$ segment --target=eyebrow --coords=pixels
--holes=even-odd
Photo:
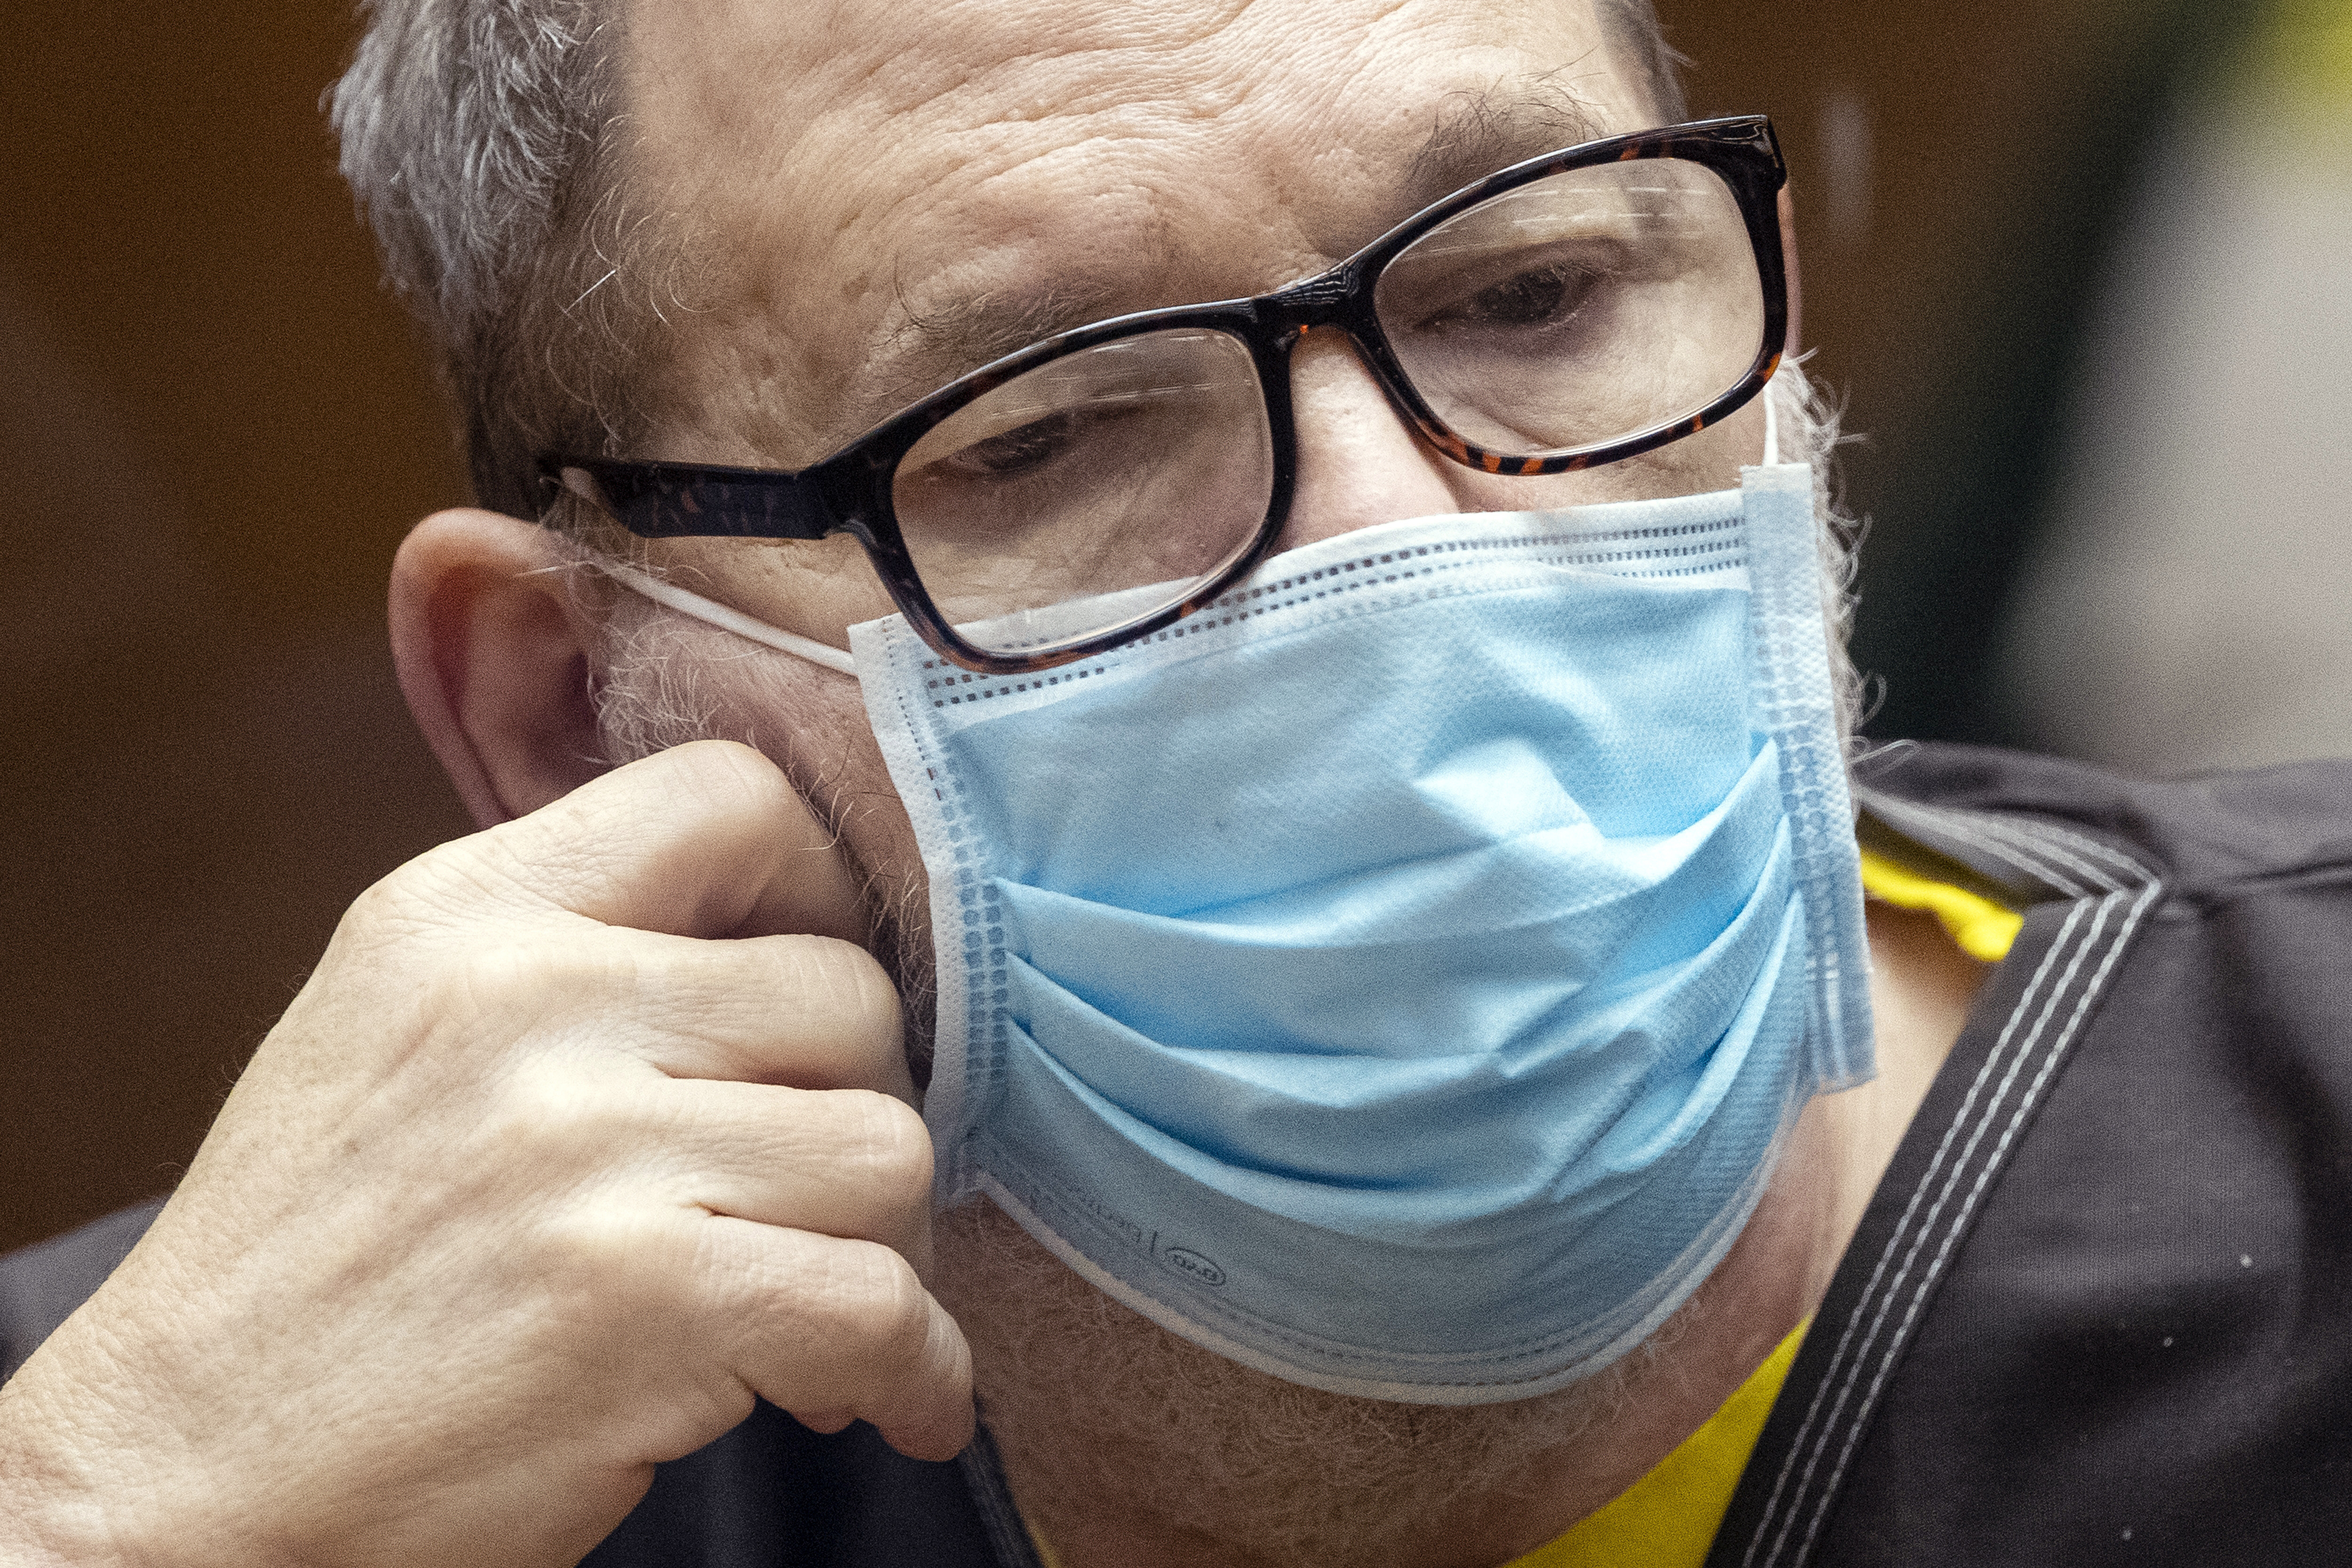
[[[1135,302],[1134,280],[1150,268],[1131,258],[1114,273],[1082,273],[919,304],[911,303],[903,287],[898,293],[900,318],[867,357],[866,384],[843,406],[845,439],[977,368],[1066,331],[1150,307]],[[1558,70],[1450,94],[1433,113],[1432,128],[1400,176],[1392,221],[1398,221],[1504,167],[1609,134],[1594,106],[1559,80]]]
[[[1121,295],[1132,288],[1132,270],[1118,277],[1083,275],[1039,280],[1033,286],[989,289],[919,307],[899,290],[900,321],[882,339],[867,360],[867,369],[882,371],[852,404],[863,429],[971,370],[1063,331],[1141,307],[1121,303]]]
[[[1554,71],[1449,95],[1437,112],[1432,128],[1404,174],[1402,194],[1407,202],[1400,219],[1503,169],[1545,154],[1603,138],[1611,132],[1600,118],[1597,108],[1559,79],[1562,72]]]

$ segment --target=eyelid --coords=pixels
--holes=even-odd
[[[1590,279],[1622,279],[1638,269],[1625,266],[1626,253],[1621,247],[1613,256],[1563,254],[1564,247],[1523,252],[1489,251],[1481,266],[1466,261],[1433,278],[1397,277],[1392,289],[1385,290],[1380,305],[1384,320],[1414,325],[1459,307],[1486,289],[1513,283],[1528,276],[1571,269]]]
[[[907,457],[919,464],[939,451],[968,446],[1055,416],[1092,414],[1100,416],[1134,412],[1171,398],[1195,398],[1233,386],[1256,395],[1255,381],[1239,340],[1225,332],[1204,329],[1164,329],[1073,353],[1035,367],[980,395],[925,434]]]
[[[1018,432],[1031,426],[1059,417],[1097,417],[1136,412],[1148,404],[1171,396],[1216,390],[1214,382],[1172,383],[1128,390],[1103,392],[1063,401],[1026,403],[1000,408],[985,405],[972,405],[985,413],[970,430],[959,425],[953,435],[965,447]]]
[[[1413,245],[1398,261],[1409,265],[1442,259],[1490,255],[1514,250],[1529,251],[1577,244],[1603,244],[1628,249],[1651,236],[1642,231],[1650,226],[1621,220],[1606,225],[1591,224],[1560,227],[1542,234],[1530,234],[1526,225],[1501,231],[1481,225],[1458,231],[1443,230]]]

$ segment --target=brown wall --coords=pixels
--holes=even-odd
[[[10,0],[0,99],[0,596],[5,839],[0,858],[0,1247],[27,1240],[164,1187],[190,1155],[240,1064],[299,983],[350,897],[383,871],[464,825],[401,708],[383,645],[381,593],[390,554],[409,521],[462,492],[404,319],[379,289],[316,106],[347,45],[346,8],[230,1],[192,9],[105,0]]]
[[[378,289],[316,106],[350,37],[345,8],[222,0],[194,12],[117,0],[11,0],[0,91],[0,510],[5,831],[0,863],[0,1249],[49,1233],[170,1184],[236,1075],[357,889],[464,823],[401,710],[382,641],[380,591],[392,550],[412,519],[462,494],[429,388],[398,310]],[[2053,112],[2100,69],[2116,0],[2011,6],[1665,0],[1674,39],[1695,58],[1694,108],[1773,112],[1794,157],[1805,230],[1806,328],[1830,381],[1852,387],[1854,427],[1900,433],[1921,423],[1973,285],[1977,240],[2012,203]],[[1861,123],[1875,152],[1866,183],[1824,147]],[[1901,441],[1862,460],[1857,485],[1902,456]]]
[[[1672,38],[1694,61],[1687,77],[1693,113],[1771,113],[1790,162],[1801,221],[1807,339],[1820,351],[1816,372],[1850,391],[1853,427],[1872,432],[1913,416],[1942,391],[1941,366],[1963,350],[1990,246],[2014,239],[2021,217],[2031,223],[2030,181],[2066,150],[2051,140],[2078,104],[2097,100],[2158,7],[2122,0],[2063,0],[2034,5],[1840,0],[1659,0]],[[1839,171],[1837,121],[1867,125],[1873,177],[1854,186]]]

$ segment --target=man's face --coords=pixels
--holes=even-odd
[[[1089,0],[949,0],[920,14],[867,0],[814,6],[747,0],[688,0],[640,12],[631,24],[628,162],[639,205],[690,223],[698,285],[675,312],[655,404],[665,411],[642,458],[798,468],[961,373],[1058,330],[1130,310],[1260,293],[1327,268],[1431,201],[1516,160],[1657,121],[1645,91],[1606,50],[1598,20],[1580,0],[1176,0],[1105,7]],[[1760,447],[1759,408],[1643,458],[1552,479],[1500,479],[1453,465],[1413,438],[1340,334],[1315,333],[1293,353],[1299,472],[1286,545],[1407,517],[1694,491],[1730,485]],[[915,889],[920,868],[848,679],[803,668],[768,675],[746,713],[720,713],[720,733],[754,733],[840,823],[845,839],[886,887]],[[815,543],[696,541],[661,545],[655,558],[695,585],[772,625],[845,647],[845,626],[893,609],[858,546],[841,537]]]
[[[1582,0],[956,0],[914,12],[876,1],[681,0],[638,16],[628,52],[631,204],[694,223],[695,287],[668,319],[658,424],[634,458],[799,468],[961,374],[1058,330],[1131,310],[1258,294],[1328,268],[1434,199],[1517,160],[1658,121],[1643,89],[1625,77]],[[1282,1542],[1396,1544],[1447,1518],[1435,1506],[1562,1446],[1630,1385],[1604,1379],[1538,1400],[1450,1411],[1325,1395],[1225,1362],[1111,1304],[994,1210],[975,1203],[940,1219],[936,1287],[966,1331],[999,1442],[1045,1494],[1140,1496],[1180,1466],[1197,1504],[1280,1561]],[[607,749],[624,754],[705,733],[751,740],[777,758],[872,879],[878,956],[894,967],[919,1037],[930,965],[922,866],[852,679],[620,595],[603,710]],[[1316,331],[1291,356],[1298,472],[1285,544],[1432,513],[1538,508],[1727,488],[1761,450],[1761,406],[1639,459],[1551,479],[1501,479],[1454,465],[1417,441],[1340,333]],[[855,542],[672,541],[651,552],[677,580],[763,621],[844,647],[846,626],[894,607]],[[1315,1484],[1268,1487],[1289,1465]],[[1083,1485],[1054,1456],[1091,1468]]]

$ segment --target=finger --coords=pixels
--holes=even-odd
[[[933,1168],[932,1144],[919,1115],[897,1099],[864,1090],[808,1091],[746,1084],[696,1082],[665,1086],[667,1112],[658,1131],[660,1158],[668,1173],[664,1186],[676,1200],[726,1216],[839,1238],[876,1242],[902,1255],[924,1277],[930,1268],[929,1215]]]
[[[959,1327],[919,1281],[904,1258],[885,1247],[719,1218],[709,1221],[706,1300],[715,1332],[733,1336],[731,1363],[738,1375],[773,1405],[824,1421],[845,1412],[874,1424],[895,1448],[918,1459],[946,1460],[970,1443],[974,1423],[970,1352]]]
[[[566,912],[611,925],[699,937],[723,936],[747,926],[862,940],[866,933],[855,875],[837,844],[772,762],[751,748],[727,742],[699,742],[664,752],[597,777],[535,813],[443,847],[394,874],[404,890],[444,900],[470,914]]]
[[[814,1432],[823,1435],[834,1435],[847,1427],[858,1417],[848,1410],[804,1411],[793,1411],[794,1419]]]
[[[879,963],[862,948],[829,937],[783,936],[711,942],[641,932],[607,931],[603,944],[628,956],[627,984],[615,994],[582,999],[593,1008],[599,1035],[675,1078],[720,1079],[810,1089],[871,1089],[914,1103],[898,995]]]

